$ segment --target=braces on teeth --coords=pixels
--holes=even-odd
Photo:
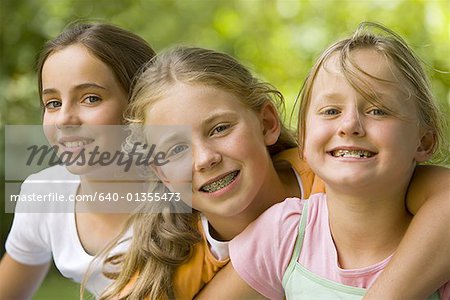
[[[238,173],[238,171],[234,171],[236,172],[233,172],[221,179],[210,184],[203,186],[202,189],[203,190],[209,193],[211,193],[221,189],[227,186],[233,182]]]
[[[359,150],[336,150],[338,151],[334,151],[333,155],[337,157],[347,157],[366,158],[371,157],[373,156],[371,152],[367,151]]]

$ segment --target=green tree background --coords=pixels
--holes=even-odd
[[[4,180],[4,124],[40,124],[40,111],[35,66],[37,56],[44,42],[56,36],[66,25],[75,20],[104,21],[118,25],[141,35],[158,51],[175,44],[194,45],[224,51],[234,56],[248,66],[260,77],[276,86],[285,96],[287,103],[286,110],[288,117],[302,82],[314,60],[326,46],[355,29],[360,21],[374,21],[384,24],[403,36],[423,60],[432,82],[433,90],[449,120],[450,90],[450,0],[248,0],[99,0],[95,1],[69,0],[0,0],[0,101],[1,105],[0,124],[2,135],[0,149],[2,156],[1,175]],[[44,298],[50,299],[59,296],[45,293],[64,289],[76,292],[76,288],[54,284],[51,278],[41,291]],[[2,248],[13,215],[1,213],[1,240]]]

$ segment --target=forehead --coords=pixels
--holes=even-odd
[[[74,84],[80,81],[101,82],[116,84],[118,83],[111,68],[90,52],[87,48],[80,44],[76,44],[64,48],[49,55],[43,65],[42,72],[42,77],[43,85],[55,84],[70,79],[70,82]]]
[[[401,74],[397,69],[384,54],[372,49],[357,49],[350,52],[350,57],[347,57],[344,64],[341,63],[341,57],[339,53],[335,52],[326,58],[318,70],[312,86],[312,92],[313,96],[327,94],[336,94],[355,93],[370,97],[366,99],[381,100],[385,98],[409,99],[409,92]]]
[[[164,95],[146,108],[145,117],[145,123],[156,123],[164,124],[168,123],[173,124],[192,124],[206,119],[214,115],[218,115],[222,112],[233,112],[237,114],[242,113],[248,110],[246,107],[235,94],[212,86],[200,84],[189,84],[177,82],[165,91]]]
[[[392,63],[388,57],[382,53],[373,49],[356,49],[351,51],[345,62],[349,67],[349,72],[355,73],[362,78],[373,79],[382,79],[377,81],[390,82],[396,84],[401,83],[402,77],[396,66]],[[336,52],[334,52],[324,61],[318,73],[325,72],[336,74],[341,74],[343,73],[340,54]]]
[[[350,51],[350,56],[346,62],[347,69],[343,70],[339,53],[333,53],[327,58],[319,68],[313,83],[310,102],[314,104],[326,102],[330,100],[335,101],[342,101],[352,99],[362,99],[378,106],[382,106],[391,110],[394,114],[406,116],[416,111],[416,103],[412,95],[408,84],[400,72],[387,56],[373,49],[358,49]]]

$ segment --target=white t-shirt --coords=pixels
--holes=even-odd
[[[210,233],[209,227],[209,223],[205,216],[202,213],[201,216],[202,225],[206,239],[207,239],[211,253],[213,254],[215,258],[221,261],[229,258],[229,241],[219,241],[212,237]]]
[[[82,281],[90,263],[95,257],[85,252],[78,236],[74,211],[75,207],[75,201],[69,201],[69,197],[73,198],[77,191],[80,181],[79,176],[71,174],[62,166],[54,166],[41,171],[28,177],[21,186],[21,196],[33,194],[38,195],[56,195],[66,201],[50,202],[17,202],[13,224],[5,245],[6,251],[14,260],[27,265],[38,265],[50,262],[52,255],[56,266],[63,276],[79,283]],[[102,261],[96,260],[95,266],[90,269],[94,272],[90,275],[86,288],[95,296],[99,296],[111,281],[101,274]],[[126,249],[127,243],[123,243],[121,247],[113,252]]]

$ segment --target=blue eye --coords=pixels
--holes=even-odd
[[[171,157],[172,156],[177,155],[183,152],[189,148],[189,146],[184,144],[178,144],[180,145],[176,145],[170,149],[169,150],[167,153],[167,157]]]
[[[323,111],[324,116],[325,115],[329,115],[331,116],[336,115],[337,115],[341,112],[337,109],[333,108],[330,108]]]
[[[87,97],[81,102],[89,104],[94,104],[101,101],[101,98],[97,96],[89,96]]]
[[[212,130],[211,135],[213,135],[217,133],[218,134],[222,133],[223,132],[230,128],[232,126],[229,124],[221,124],[217,126]]]
[[[46,109],[54,109],[58,108],[62,106],[62,103],[60,101],[54,100],[50,100],[52,101],[49,101],[44,105]]]
[[[372,109],[368,112],[370,115],[379,116],[383,116],[387,115],[386,111],[382,109],[378,108],[374,108]]]

